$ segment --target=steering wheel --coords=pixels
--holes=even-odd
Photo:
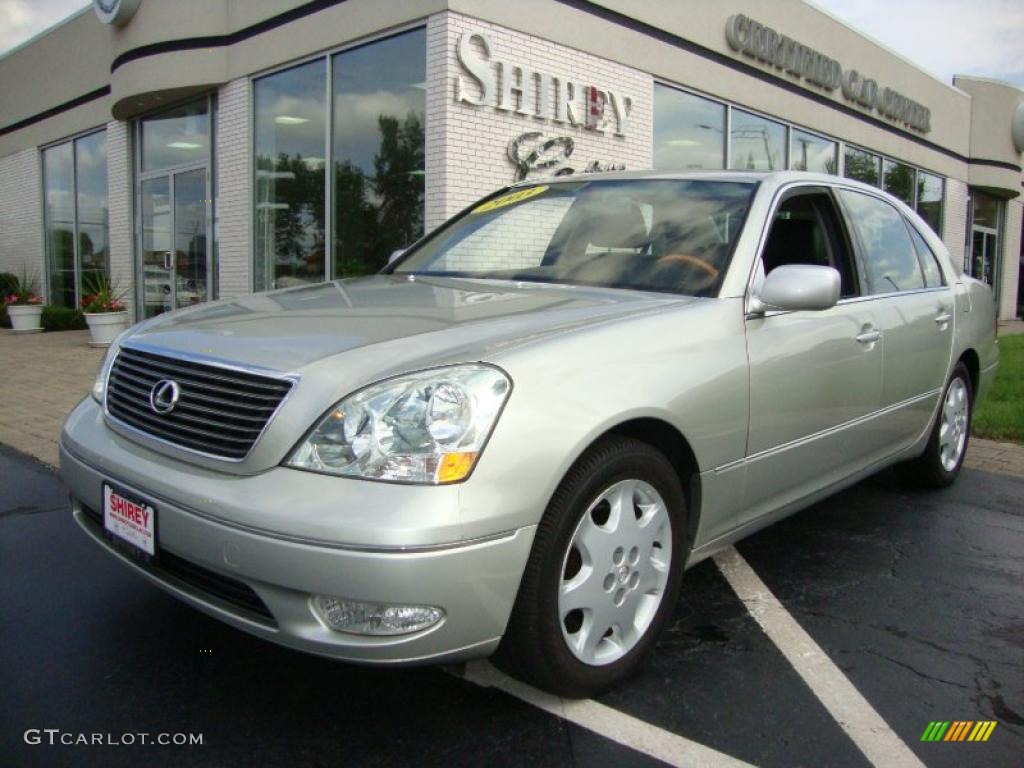
[[[694,267],[703,272],[712,280],[717,279],[721,271],[707,260],[699,256],[677,253],[672,254],[668,254],[659,258],[656,263],[659,268],[675,264],[681,264]]]

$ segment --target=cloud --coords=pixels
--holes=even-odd
[[[87,0],[0,0],[0,55],[88,5]]]
[[[953,74],[964,74],[1005,80],[1024,87],[1024,4],[1018,0],[889,0],[813,0],[816,4],[869,35],[947,83],[951,83]]]

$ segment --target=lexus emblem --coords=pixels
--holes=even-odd
[[[161,415],[165,415],[171,412],[176,406],[180,396],[180,388],[176,381],[168,379],[164,379],[157,382],[152,388],[150,394],[150,404],[153,411]]]

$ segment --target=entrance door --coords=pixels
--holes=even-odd
[[[172,108],[141,119],[136,125],[138,240],[138,278],[140,315],[145,318],[215,298],[211,248],[212,213],[210,117],[213,108],[211,98]]]
[[[998,234],[997,230],[975,225],[972,230],[971,274],[976,278],[990,285],[994,284],[994,272],[998,256],[997,250]]]
[[[205,167],[145,179],[140,183],[141,213],[142,220],[143,316],[147,318],[166,311],[206,301],[208,297],[208,264],[207,175]]]

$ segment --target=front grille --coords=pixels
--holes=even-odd
[[[161,548],[153,562],[134,561],[137,566],[161,579],[205,599],[225,604],[235,612],[263,624],[277,626],[276,621],[266,605],[254,590],[242,582],[207,569]],[[95,527],[98,533],[105,535],[102,516],[99,512],[83,504],[80,509]]]
[[[248,454],[270,419],[293,385],[292,381],[152,353],[123,347],[112,365],[107,384],[107,410],[116,419],[148,434],[184,448],[227,459],[240,460]],[[175,381],[181,390],[178,402],[170,413],[160,415],[151,407],[150,396],[155,384],[165,379]]]

